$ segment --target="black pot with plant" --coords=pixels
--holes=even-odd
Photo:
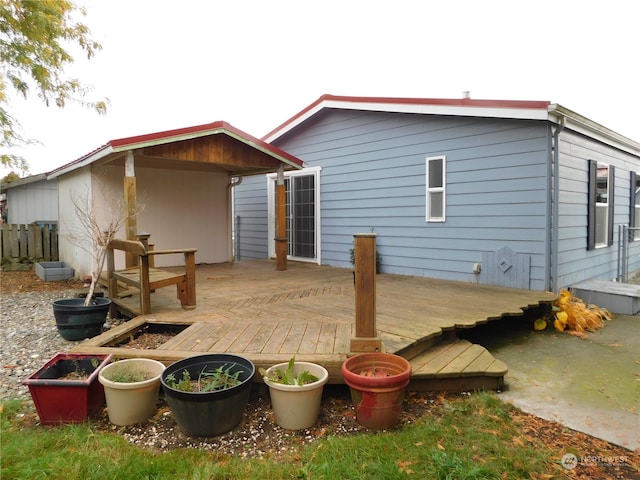
[[[165,369],[161,377],[162,386],[166,401],[170,408],[181,431],[186,435],[194,437],[206,437],[220,435],[233,429],[241,422],[251,391],[255,369],[254,364],[246,358],[228,354],[207,354],[187,358],[174,363]]]
[[[72,341],[82,340],[86,338],[91,338],[101,333],[106,320],[112,301],[107,298],[95,297],[89,304],[85,304],[85,298],[73,298],[57,300],[53,302],[53,311],[58,332],[65,340]]]

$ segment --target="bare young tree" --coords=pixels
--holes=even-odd
[[[106,215],[100,216],[95,208],[94,201],[87,191],[83,193],[72,191],[71,198],[75,212],[80,224],[78,230],[69,235],[69,242],[90,254],[93,261],[93,266],[91,274],[92,280],[84,304],[86,306],[90,305],[97,284],[105,264],[107,252],[107,247],[128,219],[138,215],[143,209],[143,205],[137,205],[133,212],[128,212],[123,198],[119,195],[103,193],[103,198],[108,199]]]

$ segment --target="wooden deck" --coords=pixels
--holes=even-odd
[[[199,265],[196,269],[197,309],[183,311],[173,289],[160,289],[151,296],[153,313],[137,317],[75,347],[74,351],[111,353],[121,358],[145,356],[169,363],[192,355],[209,352],[238,354],[249,358],[260,368],[288,360],[294,353],[297,359],[322,363],[330,372],[330,382],[341,383],[340,366],[348,355],[354,327],[355,303],[352,270],[289,261],[287,271],[276,271],[274,261],[263,260],[214,265]],[[507,367],[482,347],[455,338],[455,330],[473,327],[505,316],[522,315],[524,310],[555,299],[550,293],[492,287],[465,283],[386,274],[376,276],[377,329],[385,351],[400,354],[411,360],[414,371],[411,385],[416,389],[500,388]],[[141,326],[184,326],[184,330],[155,350],[142,350],[121,347]],[[138,315],[139,298],[132,296],[116,300],[121,307]]]

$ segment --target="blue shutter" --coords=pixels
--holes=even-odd
[[[607,245],[613,245],[614,241],[614,219],[615,191],[615,167],[610,165],[608,171],[608,220],[607,218],[608,238]]]
[[[593,160],[589,160],[588,177],[587,221],[587,250],[591,250],[595,249],[596,211],[596,195],[597,173],[597,162]]]

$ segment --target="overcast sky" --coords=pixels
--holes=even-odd
[[[83,21],[103,48],[91,62],[80,57],[67,73],[92,86],[94,98],[109,97],[111,104],[105,117],[77,106],[46,108],[34,95],[26,102],[13,98],[10,112],[21,122],[24,136],[42,141],[43,145],[22,150],[33,174],[50,171],[75,159],[114,139],[223,120],[259,138],[326,93],[353,96],[460,98],[466,90],[476,99],[545,100],[557,103],[639,142],[640,128],[638,9],[636,1],[458,0],[435,1],[271,0],[75,0],[89,11]]]

